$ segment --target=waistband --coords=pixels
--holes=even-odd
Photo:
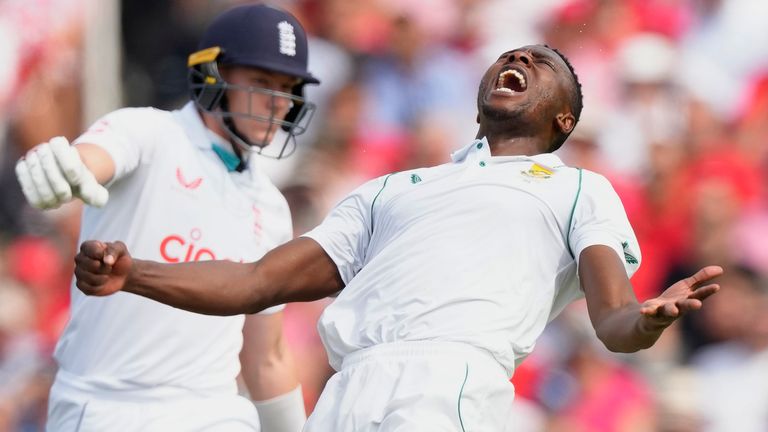
[[[207,388],[192,388],[170,385],[164,385],[148,386],[144,384],[128,383],[114,378],[92,377],[84,377],[59,369],[54,382],[55,390],[88,398],[95,397],[101,399],[129,402],[165,401],[172,399],[211,397],[237,394],[237,385],[234,381],[230,384]]]
[[[432,358],[459,358],[484,362],[497,368],[506,375],[506,370],[493,356],[490,352],[465,343],[457,342],[433,341],[409,341],[405,342],[399,342],[379,344],[350,353],[343,358],[341,370],[365,362],[384,358],[395,359],[419,358],[426,360]]]

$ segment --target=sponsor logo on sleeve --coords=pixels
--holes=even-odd
[[[90,127],[87,131],[89,133],[101,133],[105,132],[110,128],[110,124],[107,120],[103,119],[97,122]]]
[[[622,244],[624,255],[625,260],[627,264],[638,264],[638,260],[634,255],[630,253],[629,248],[629,243],[625,241],[626,242],[622,242]]]

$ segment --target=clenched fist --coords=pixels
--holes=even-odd
[[[76,277],[76,285],[85,295],[100,296],[107,296],[123,289],[127,283],[128,277],[133,266],[133,262],[125,244],[121,242],[107,243],[99,241],[86,241],[81,244],[80,250],[75,259],[76,266],[74,273]]]
[[[40,209],[49,209],[56,208],[76,197],[81,199],[84,203],[97,207],[102,207],[107,203],[109,195],[107,189],[98,183],[93,173],[85,166],[77,150],[63,137],[55,137],[48,142],[40,144],[33,148],[17,162],[15,169],[16,176],[27,201],[34,207]]]

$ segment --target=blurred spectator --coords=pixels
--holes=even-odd
[[[619,92],[619,88],[613,63],[616,51],[623,41],[638,31],[638,18],[628,2],[624,0],[568,0],[552,12],[542,26],[544,39],[549,44],[559,49],[567,55],[578,74],[583,88],[585,107],[585,113],[591,111],[601,115],[609,110],[615,105]]]
[[[768,134],[768,70],[752,81],[736,120],[737,126],[737,139],[741,150],[747,158],[757,162],[764,172],[768,167]],[[763,200],[768,200],[768,196],[764,196]]]
[[[382,11],[383,4],[378,0],[360,0],[352,2],[344,0],[309,0],[308,10],[314,11],[317,20],[316,31],[317,35],[337,44],[353,54],[373,53],[385,48],[389,30],[387,15]]]
[[[628,0],[638,19],[640,29],[643,31],[658,33],[676,41],[683,37],[690,28],[693,17],[693,13],[692,2],[688,0]]]
[[[726,154],[714,154],[710,153],[690,163],[680,175],[676,193],[670,196],[669,208],[677,212],[676,222],[667,226],[661,232],[671,244],[677,243],[680,248],[671,258],[675,260],[666,279],[673,280],[688,269],[693,268],[702,262],[717,262],[729,269],[738,264],[736,249],[732,247],[739,216],[756,197],[760,186],[759,178],[748,162],[734,156],[728,158]],[[707,335],[695,326],[696,314],[683,319],[686,348],[689,353],[695,350],[701,345],[709,342]],[[718,320],[728,321],[728,317],[718,317]]]
[[[80,125],[80,57],[84,0],[7,0],[0,3],[0,53],[3,57],[0,74],[3,84],[0,88],[0,194],[3,198],[0,208],[0,238],[41,231],[47,227],[44,220],[27,206],[16,182],[12,167],[16,160],[30,148],[55,134],[73,136],[78,132]]]
[[[450,0],[433,0],[425,4],[407,1],[384,2],[390,21],[389,44],[387,50],[369,57],[362,65],[361,78],[362,90],[365,94],[361,129],[366,131],[366,139],[376,143],[370,149],[366,147],[362,151],[391,152],[404,154],[410,150],[406,146],[411,144],[407,138],[425,117],[446,119],[440,126],[449,129],[446,133],[447,146],[454,150],[473,136],[475,124],[466,119],[474,119],[476,83],[481,71],[474,69],[464,54],[446,45],[446,33],[457,21],[456,11]],[[426,7],[430,5],[440,8],[434,10]]]
[[[730,120],[734,115],[749,79],[768,66],[768,34],[765,30],[765,24],[768,20],[768,2],[760,0],[701,0],[692,2],[696,7],[692,27],[683,38],[681,45],[684,54],[681,63],[683,67],[683,82],[697,97],[708,104],[718,115]]]
[[[22,285],[7,279],[0,278],[0,430],[9,431],[29,429],[38,431],[41,427],[40,411],[44,412],[47,395],[46,386],[50,386],[50,377],[44,374],[45,367],[50,366],[35,329],[37,315],[32,297]]]
[[[768,278],[768,248],[765,247],[764,239],[768,238],[768,212],[764,202],[763,205],[749,208],[740,214],[738,220],[733,228],[732,236],[730,242],[729,248],[734,251],[735,260],[757,271],[763,278]]]
[[[546,430],[550,432],[655,431],[654,402],[650,387],[644,377],[620,362],[596,340],[587,315],[585,304],[581,302],[573,305],[563,313],[559,329],[565,333],[560,339],[559,349],[565,352],[559,368],[555,367],[548,372],[549,376],[543,378],[539,392],[545,405],[553,410],[550,423]]]
[[[695,397],[702,421],[702,431],[726,431],[755,432],[768,430],[768,314],[768,291],[764,280],[759,279],[755,273],[747,269],[732,267],[729,273],[724,275],[721,283],[728,288],[717,298],[713,298],[712,308],[700,315],[704,328],[715,343],[701,348],[693,355],[692,362],[697,373]]]
[[[477,52],[480,64],[488,64],[494,61],[500,52],[504,52],[512,47],[522,46],[530,44],[539,43],[543,40],[542,27],[552,18],[554,9],[570,1],[567,0],[544,0],[525,2],[515,2],[514,7],[507,0],[470,0],[463,2],[470,4],[464,14],[470,25],[477,34],[478,43]],[[556,31],[566,33],[569,29],[561,27]],[[563,48],[561,44],[552,44],[558,48]]]
[[[19,237],[10,244],[5,251],[5,257],[8,275],[25,286],[35,311],[32,315],[35,319],[34,326],[38,333],[39,342],[49,355],[53,352],[53,348],[68,318],[69,296],[69,290],[72,268],[69,264],[74,257],[74,247],[71,251],[71,256],[64,260],[64,255],[58,247],[50,240],[44,237]]]
[[[658,427],[657,432],[701,432],[702,421],[696,396],[696,375],[687,367],[678,367],[668,371],[660,377],[656,386],[657,398],[656,408],[658,412]]]
[[[646,178],[651,168],[649,159],[655,147],[680,146],[684,128],[684,112],[680,111],[681,98],[676,85],[675,72],[677,65],[677,53],[671,41],[657,34],[639,34],[627,39],[618,48],[616,59],[617,78],[621,87],[617,105],[605,118],[598,141],[601,151],[606,157],[606,163],[623,175],[642,179]]]

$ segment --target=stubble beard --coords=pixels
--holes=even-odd
[[[516,130],[525,128],[527,123],[529,123],[526,119],[526,110],[522,107],[515,107],[515,109],[508,109],[485,104],[481,107],[483,116],[484,116],[490,125],[503,125],[503,128],[508,131]]]

